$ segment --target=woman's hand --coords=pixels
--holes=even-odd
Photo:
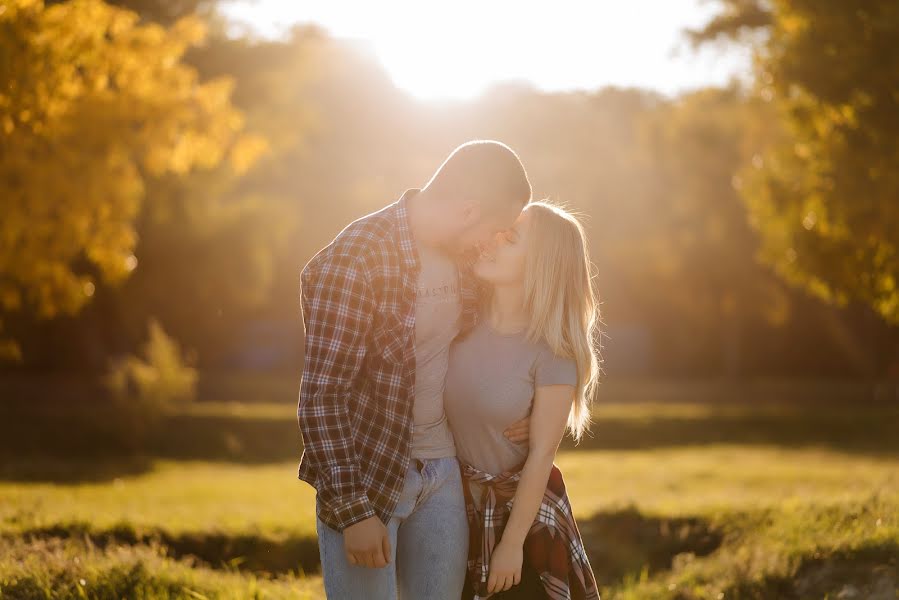
[[[508,590],[513,586],[520,583],[523,560],[523,546],[520,544],[508,543],[501,539],[495,548],[490,560],[487,591],[491,594]]]

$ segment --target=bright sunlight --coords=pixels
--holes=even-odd
[[[700,26],[714,11],[714,6],[695,0],[635,0],[628,2],[561,0],[554,2],[497,0],[490,2],[467,0],[441,4],[396,0],[375,3],[350,0],[292,3],[272,0],[237,2],[222,7],[228,17],[259,35],[274,38],[297,23],[318,23],[335,36],[365,41],[399,87],[422,99],[470,99],[494,83],[507,81],[528,82],[545,91],[597,88],[606,85],[650,87],[668,94],[710,84],[722,84],[737,71],[744,71],[749,60],[747,51],[708,49],[695,53],[684,45],[683,28]]]

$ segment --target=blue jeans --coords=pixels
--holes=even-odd
[[[411,460],[405,478],[403,490],[393,516],[387,524],[392,550],[391,562],[384,568],[367,568],[349,564],[344,553],[343,535],[317,519],[317,529],[325,591],[329,600],[420,600],[460,599],[465,579],[468,544],[468,528],[459,467],[456,457],[448,458]]]

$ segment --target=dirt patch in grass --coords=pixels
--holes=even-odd
[[[626,509],[620,511],[598,514],[587,520],[579,520],[579,526],[599,585],[610,585],[638,576],[644,571],[651,575],[670,569],[676,556],[686,552],[699,557],[709,555],[721,546],[723,534],[712,527],[707,520],[696,517],[683,517],[669,518],[645,516],[635,509]]]

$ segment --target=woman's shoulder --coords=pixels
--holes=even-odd
[[[555,352],[546,340],[542,339],[533,343],[535,348],[534,370],[535,384],[540,385],[568,384],[577,386],[577,368],[576,361],[572,358]]]

